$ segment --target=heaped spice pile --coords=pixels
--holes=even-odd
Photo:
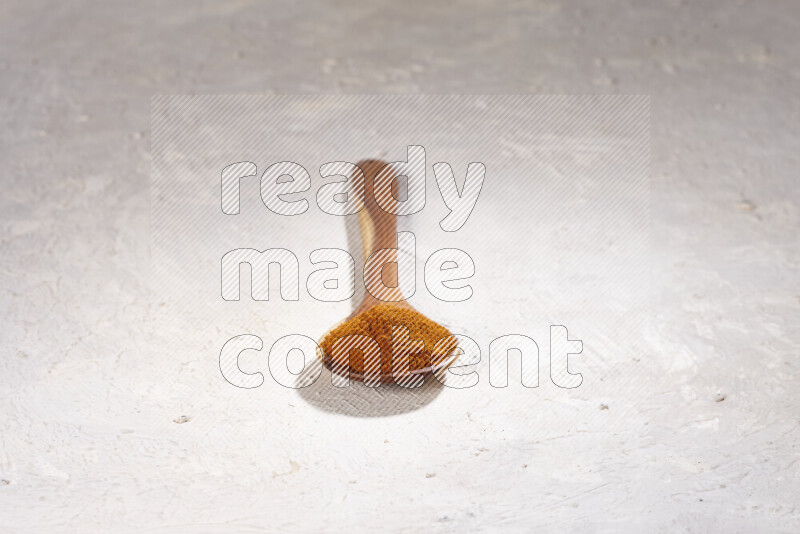
[[[362,375],[365,369],[363,354],[361,350],[351,350],[349,355],[342,351],[333,352],[333,345],[341,337],[352,335],[363,335],[371,337],[379,344],[381,351],[381,375],[387,375],[392,373],[393,360],[392,345],[392,326],[404,326],[408,328],[411,340],[422,340],[425,348],[420,352],[410,356],[409,370],[421,369],[431,364],[431,352],[438,341],[450,335],[447,329],[414,310],[385,304],[380,304],[358,315],[335,328],[322,340],[321,347],[323,352],[333,360],[334,364],[342,365],[349,356],[349,368]],[[445,351],[448,355],[457,344],[453,339]]]

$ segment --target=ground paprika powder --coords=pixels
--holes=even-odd
[[[411,340],[421,340],[424,345],[422,351],[410,355],[409,370],[418,370],[431,365],[431,353],[439,340],[451,335],[447,328],[433,321],[409,306],[401,306],[382,303],[374,306],[346,321],[329,332],[321,342],[323,352],[335,366],[345,365],[356,373],[361,374],[365,372],[364,356],[361,350],[351,349],[348,355],[345,350],[333,351],[333,345],[341,337],[352,335],[365,335],[375,340],[380,347],[381,375],[391,375],[394,366],[398,365],[400,355],[394,355],[392,348],[392,329],[394,325],[407,327]],[[456,340],[451,338],[447,343],[442,355],[449,355],[456,346]]]

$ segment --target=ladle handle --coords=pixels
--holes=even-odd
[[[365,279],[368,289],[365,299],[376,301],[374,295],[381,279],[384,287],[396,289],[389,292],[390,300],[394,301],[402,299],[402,290],[398,287],[397,256],[397,218],[395,214],[386,211],[376,200],[376,192],[383,206],[389,207],[396,206],[399,193],[399,186],[396,173],[386,161],[370,159],[359,161],[358,166],[364,175],[365,208],[359,212],[359,221],[365,262],[375,252],[385,248],[390,251],[387,262],[394,262],[394,266],[387,266],[378,273],[379,279],[370,281],[367,276]]]

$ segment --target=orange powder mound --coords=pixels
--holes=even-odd
[[[343,350],[333,351],[333,345],[341,337],[352,335],[365,335],[375,340],[381,348],[381,375],[391,374],[394,360],[392,350],[392,326],[404,326],[408,328],[411,341],[421,340],[424,344],[423,350],[410,356],[409,370],[415,370],[429,366],[431,361],[431,352],[439,340],[451,335],[447,329],[414,310],[385,304],[379,304],[336,327],[322,340],[321,347],[325,355],[329,357],[335,365],[344,365],[349,356],[349,368],[362,375],[365,369],[362,350],[351,349],[349,355]],[[451,340],[446,354],[450,353],[456,346],[455,340]]]

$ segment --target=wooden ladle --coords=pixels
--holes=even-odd
[[[399,274],[395,266],[400,266],[397,262],[397,217],[381,208],[375,197],[375,184],[378,180],[391,182],[391,199],[386,195],[381,199],[386,206],[396,205],[400,188],[396,174],[385,161],[373,159],[359,161],[358,166],[363,173],[364,185],[364,208],[358,213],[364,259],[370,258],[373,253],[382,249],[388,250],[390,255],[385,262],[393,262],[376,275],[369,278],[365,276],[366,291],[361,302],[345,320],[349,320],[379,305],[386,305],[419,312],[405,300],[398,282]],[[380,383],[401,382],[414,375],[425,376],[446,369],[457,359],[457,351],[455,347],[448,356],[435,364],[421,368],[407,371],[397,376],[391,373],[379,375]],[[331,371],[341,374],[341,368],[336,369],[330,354],[322,354],[323,364]],[[350,378],[359,381],[365,381],[366,376],[349,367],[347,371]],[[385,300],[373,296],[380,291]],[[330,330],[320,339],[324,340],[329,334]],[[338,323],[331,330],[342,324]],[[387,192],[386,188],[379,189]]]

